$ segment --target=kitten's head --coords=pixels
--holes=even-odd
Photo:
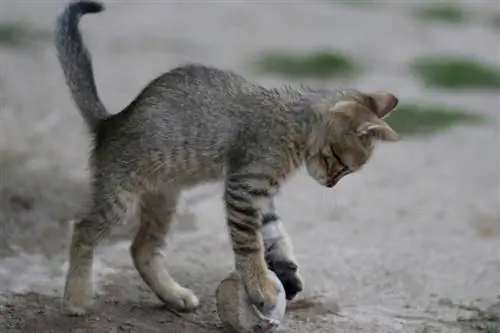
[[[306,156],[306,165],[309,175],[322,185],[328,187],[332,187],[345,176],[358,170],[367,163],[372,154],[375,140],[389,141],[393,142],[399,140],[399,136],[383,119],[389,115],[398,105],[398,100],[394,95],[384,92],[379,92],[367,94],[354,90],[345,90],[330,96],[323,95],[319,102],[313,105],[313,109],[318,118],[311,135]]]

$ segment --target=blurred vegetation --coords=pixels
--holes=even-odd
[[[18,23],[10,22],[0,22],[0,47],[13,47],[24,46],[36,42],[49,39],[51,37],[49,33],[45,31],[36,30],[28,26],[22,25]]]
[[[446,129],[456,124],[464,123],[473,124],[478,124],[482,122],[483,118],[477,115],[471,114],[466,111],[461,109],[451,108],[445,106],[431,105],[427,106],[415,104],[402,104],[389,116],[385,120],[395,131],[401,134],[428,134]]]
[[[324,50],[320,50],[306,54],[289,54],[281,52],[270,52],[262,55],[257,62],[258,67],[261,72],[266,73],[278,74],[283,76],[295,78],[302,78],[306,77],[313,78],[326,78],[334,76],[339,76],[344,77],[352,75],[355,71],[356,67],[353,62],[348,56],[340,53],[336,53]]]
[[[458,6],[450,3],[439,3],[418,8],[415,14],[419,18],[424,20],[444,22],[453,23],[460,23],[466,21],[467,17],[466,13]]]
[[[412,65],[412,69],[415,74],[424,81],[426,85],[451,89],[470,88],[500,88],[500,69],[496,68],[492,66],[483,64],[476,60],[460,57],[446,57],[424,57],[416,59]]]
[[[442,22],[456,24],[464,23],[473,21],[484,22],[496,29],[500,29],[500,13],[472,13],[464,10],[456,4],[451,1],[447,3],[443,2],[420,7],[416,9],[415,16],[420,19],[428,21]]]
[[[4,24],[0,24],[0,44],[7,45],[18,45],[20,42],[24,37],[25,31],[20,27],[16,25],[3,23]]]

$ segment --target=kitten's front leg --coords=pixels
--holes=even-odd
[[[265,249],[265,257],[268,267],[277,275],[284,287],[286,294],[286,298],[290,300],[294,299],[296,295],[302,291],[304,285],[299,273],[299,267],[293,251],[291,240],[279,218],[276,214],[273,202],[271,201],[268,206],[268,209],[263,212],[261,232],[262,233]]]
[[[275,307],[277,300],[277,287],[269,275],[268,269],[266,264],[264,247],[262,237],[260,230],[261,224],[260,203],[264,200],[268,199],[268,192],[263,183],[262,187],[256,185],[262,183],[246,175],[229,177],[228,178],[225,191],[225,198],[227,214],[227,221],[232,247],[235,257],[235,261],[236,269],[241,276],[244,285],[251,302],[255,305],[263,312],[269,312]]]

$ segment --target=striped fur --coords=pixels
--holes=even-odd
[[[248,81],[233,72],[195,64],[177,67],[151,81],[125,109],[113,115],[107,113],[97,94],[89,55],[78,30],[78,23],[83,14],[101,11],[103,6],[93,1],[74,1],[59,14],[56,29],[56,42],[58,57],[75,103],[89,127],[94,141],[90,162],[92,173],[92,198],[86,214],[74,227],[62,309],[69,315],[83,315],[91,306],[93,297],[92,268],[94,248],[113,226],[123,222],[136,208],[140,216],[140,227],[130,249],[134,264],[143,280],[162,301],[179,310],[191,311],[198,306],[199,301],[192,291],[181,286],[170,276],[163,263],[165,244],[180,193],[185,188],[210,181],[224,180],[227,225],[237,270],[241,275],[250,299],[264,311],[275,305],[276,289],[267,274],[267,267],[275,271],[285,287],[289,300],[302,290],[302,282],[290,239],[275,210],[273,199],[282,184],[305,163],[311,176],[324,186],[329,186],[348,174],[357,170],[369,160],[374,139],[395,141],[398,135],[382,120],[397,106],[397,99],[389,93],[363,93],[350,89],[332,91],[316,90],[309,87],[268,89]]]

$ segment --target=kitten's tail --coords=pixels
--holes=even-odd
[[[91,130],[94,130],[100,121],[110,116],[99,97],[95,83],[91,58],[89,53],[82,39],[78,26],[80,19],[84,14],[91,13],[98,13],[104,10],[104,5],[98,2],[89,0],[78,0],[70,3],[57,15],[55,35],[55,43],[58,59],[63,70],[66,82],[70,90],[72,97],[82,116]]]

